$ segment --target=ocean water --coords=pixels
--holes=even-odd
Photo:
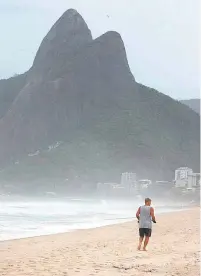
[[[26,199],[10,200],[8,198],[0,201],[0,240],[6,240],[45,235],[67,232],[82,229],[94,228],[107,225],[134,220],[135,216],[136,210],[140,203],[138,202],[120,200],[116,201],[114,200],[69,198],[57,200],[30,200]],[[156,209],[158,213],[165,212],[169,212],[173,210],[180,210],[182,206],[173,206],[169,207],[159,205]]]

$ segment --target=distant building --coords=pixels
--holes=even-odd
[[[104,196],[111,195],[109,196],[116,195],[121,195],[125,194],[127,190],[126,189],[125,187],[120,186],[120,184],[114,183],[97,183],[97,190],[99,195],[106,195]]]
[[[188,176],[193,174],[193,170],[187,167],[181,167],[175,170],[175,187],[179,188],[183,188],[187,187],[188,181]]]
[[[149,187],[152,183],[152,181],[148,179],[140,179],[142,180],[138,180],[138,184],[139,188],[144,189]]]
[[[171,190],[174,186],[174,182],[172,181],[158,180],[153,183],[153,190],[155,195],[160,196],[167,195],[167,193],[171,191]]]
[[[178,180],[187,179],[189,174],[192,174],[193,172],[193,170],[187,167],[181,167],[175,170],[175,181]]]
[[[189,174],[187,180],[187,188],[190,189],[196,188],[200,187],[200,173],[191,173],[193,174]]]
[[[104,191],[108,191],[114,189],[118,186],[120,185],[116,183],[97,183],[97,190],[102,191],[100,190]]]
[[[121,186],[126,188],[126,189],[130,190],[136,187],[136,173],[130,172],[124,172],[123,174],[122,172],[121,179]]]
[[[155,185],[160,186],[164,185],[162,186],[167,185],[171,186],[172,184],[172,182],[163,180],[161,181],[157,181],[156,180]]]

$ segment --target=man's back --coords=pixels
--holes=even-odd
[[[151,206],[151,199],[149,198],[145,198],[145,205],[138,208],[136,215],[137,220],[138,218],[139,224],[139,241],[138,250],[140,250],[145,235],[144,245],[143,250],[146,251],[146,248],[149,241],[150,236],[151,238],[152,228],[152,222],[156,223],[154,212],[154,208],[152,207]]]
[[[139,228],[147,228],[152,229],[152,221],[151,212],[151,208],[152,207],[148,206],[145,205],[140,207],[140,215],[139,224]]]

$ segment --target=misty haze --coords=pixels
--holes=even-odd
[[[4,247],[0,253],[0,274],[9,276],[36,275],[42,276],[57,275],[144,275],[148,272],[152,275],[198,275],[199,258],[198,253],[198,207],[200,200],[200,97],[198,93],[197,68],[193,62],[188,64],[195,70],[194,78],[185,79],[189,91],[180,92],[184,84],[175,78],[175,88],[168,92],[169,87],[173,85],[167,81],[178,74],[173,70],[169,76],[153,78],[157,68],[147,77],[145,58],[141,60],[132,58],[131,50],[135,51],[132,56],[143,54],[140,42],[136,40],[138,47],[132,48],[136,33],[129,27],[126,33],[126,25],[122,23],[122,32],[114,17],[118,15],[120,23],[122,19],[118,11],[121,0],[114,9],[118,14],[108,13],[112,7],[108,4],[102,26],[101,16],[95,13],[96,7],[86,9],[80,0],[70,7],[62,1],[60,9],[52,2],[42,4],[38,1],[28,4],[21,0],[16,5],[11,0],[4,4],[0,4],[2,22],[10,17],[12,12],[17,17],[19,9],[25,17],[25,10],[31,14],[38,12],[39,22],[41,22],[41,13],[50,11],[55,16],[62,7],[63,12],[53,25],[47,28],[47,22],[40,26],[47,31],[38,48],[36,43],[31,67],[26,69],[26,53],[21,65],[14,67],[20,71],[13,73],[12,62],[0,56],[0,126],[0,239]],[[156,220],[152,214],[153,230],[148,252],[141,252],[141,244],[137,250],[138,234],[138,222],[140,230],[142,215],[138,217],[136,211],[144,207],[144,199],[146,209],[155,210]],[[128,17],[135,21],[138,15],[131,12],[135,5],[128,0]],[[6,35],[14,36],[7,25],[2,33],[5,37],[5,44],[2,48],[6,54]],[[170,26],[179,25],[173,14],[169,19]],[[136,8],[143,17],[144,7],[136,4]],[[171,71],[167,62],[163,62],[163,71]],[[191,15],[184,6],[180,16]],[[105,4],[97,2],[101,15]],[[26,20],[23,24],[33,24],[31,15]],[[140,25],[141,35],[147,35],[144,27]],[[27,40],[24,45],[27,49],[32,47]],[[179,63],[182,73],[186,74],[184,67]],[[154,5],[162,10],[161,5],[155,1]],[[172,9],[167,5],[167,11],[171,16]],[[152,204],[147,206],[145,198]],[[20,38],[23,30],[18,29]],[[162,21],[161,28],[167,26]],[[179,238],[177,247],[173,246]],[[157,85],[150,87],[149,82]],[[151,66],[147,58],[147,67]],[[146,242],[142,251],[146,251]],[[17,247],[23,248],[22,253]],[[139,78],[135,76],[135,69]]]

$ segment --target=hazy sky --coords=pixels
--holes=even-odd
[[[0,78],[8,77],[16,73],[24,72],[30,67],[41,41],[55,21],[59,18],[66,9],[73,8],[77,10],[84,18],[92,32],[94,38],[109,30],[115,30],[120,33],[124,41],[126,47],[129,64],[134,75],[137,81],[157,89],[164,93],[176,98],[190,98],[199,96],[199,4],[199,0],[56,0],[0,0]]]

